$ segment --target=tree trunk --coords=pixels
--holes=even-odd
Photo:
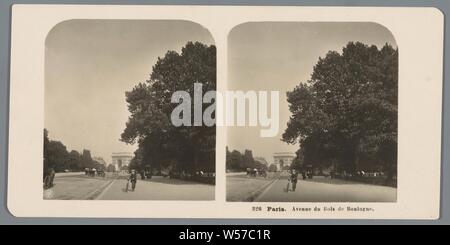
[[[361,139],[359,138],[356,142],[354,149],[354,162],[352,171],[356,171],[359,170],[360,162],[360,149]]]
[[[194,153],[193,164],[193,169],[194,171],[192,172],[196,173],[198,171],[197,166],[198,168],[198,159],[199,151],[195,151]]]

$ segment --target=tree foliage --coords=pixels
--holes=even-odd
[[[375,46],[368,46],[364,44],[351,42],[343,49],[342,54],[331,50],[324,58],[319,58],[310,80],[297,86],[294,90],[287,93],[289,108],[292,114],[283,136],[285,142],[293,144],[299,142],[302,149],[297,155],[304,164],[327,166],[336,163],[340,169],[356,170],[364,163],[370,163],[380,165],[386,170],[396,167],[397,155],[398,70],[398,50],[387,44],[380,50]]]
[[[49,139],[49,131],[46,129],[44,129],[44,162],[43,167],[44,173],[44,177],[52,169],[56,172],[63,172],[67,170],[72,171],[84,171],[85,168],[93,168],[105,170],[103,169],[106,167],[92,159],[91,154],[89,150],[84,150],[82,154],[74,150],[70,152],[68,152],[67,148],[62,142],[58,141],[54,141]]]
[[[194,83],[201,83],[203,87],[203,92],[216,90],[216,46],[208,46],[198,42],[194,43],[190,42],[179,53],[172,51],[167,52],[163,58],[159,58],[152,70],[149,80],[138,84],[130,91],[126,93],[126,99],[129,111],[131,115],[121,136],[121,140],[129,144],[138,144],[139,150],[135,152],[135,157],[132,163],[133,167],[138,169],[147,166],[157,169],[170,167],[190,171],[200,170],[205,171],[215,171],[215,138],[216,128],[204,126],[188,127],[184,126],[178,127],[173,126],[170,120],[172,111],[178,104],[171,103],[172,94],[177,91],[186,91],[193,97]]]
[[[290,167],[290,169],[294,169],[300,171],[304,170],[303,169],[304,163],[304,148],[301,148],[297,150],[295,158],[294,158]]]
[[[248,169],[262,169],[267,170],[267,166],[254,159],[253,154],[251,150],[245,150],[243,154],[237,150],[229,151],[228,146],[226,149],[226,168],[227,170],[236,171],[245,171]]]

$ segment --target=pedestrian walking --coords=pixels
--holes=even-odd
[[[133,169],[131,172],[130,177],[129,175],[128,181],[131,182],[132,187],[132,191],[134,192],[136,187],[137,179],[137,174],[135,170]]]
[[[294,168],[291,173],[290,178],[289,178],[292,185],[292,191],[294,191],[295,192],[297,184],[298,178],[298,173]]]
[[[288,180],[288,181],[285,191],[288,192],[290,191],[290,187],[291,181],[289,177]]]

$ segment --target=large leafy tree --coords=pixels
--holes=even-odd
[[[44,132],[43,146],[44,144],[43,151],[43,178],[44,180],[46,175],[47,175],[50,168],[49,158],[49,154],[48,151],[50,139],[49,138],[49,133],[47,129],[44,129],[43,134]]]
[[[43,151],[44,161],[43,168],[44,178],[52,169],[56,172],[62,172],[66,170],[77,171],[81,171],[87,168],[91,168],[104,169],[103,165],[97,162],[92,159],[91,154],[89,150],[84,150],[82,154],[74,150],[69,153],[66,146],[62,142],[58,141],[51,140],[49,137],[49,131],[46,129],[44,129],[44,147]]]
[[[126,99],[131,115],[121,136],[122,141],[131,144],[137,143],[140,150],[136,152],[136,156],[132,166],[145,166],[150,165],[154,168],[174,167],[183,170],[198,170],[215,171],[215,127],[201,126],[192,127],[188,126],[175,127],[171,122],[171,114],[177,104],[170,103],[173,93],[177,91],[185,91],[194,97],[194,83],[201,83],[203,87],[203,92],[216,91],[216,46],[208,46],[198,42],[194,43],[190,42],[180,52],[170,51],[162,58],[158,59],[148,80],[135,86],[131,91],[126,93]]]
[[[254,159],[252,151],[247,149],[244,151],[243,158],[243,162],[244,166],[242,166],[243,170],[245,168],[254,168],[256,163],[256,161]]]
[[[58,141],[50,141],[48,145],[47,152],[48,150],[48,164],[47,166],[49,169],[53,169],[57,172],[61,172],[67,169],[67,165],[68,153],[65,145]]]
[[[75,170],[79,170],[84,169],[84,168],[81,162],[81,154],[78,152],[74,150],[73,150],[68,154],[68,158],[67,163],[68,169]]]
[[[227,170],[232,170],[237,171],[244,170],[243,156],[242,155],[239,151],[235,150],[234,150],[231,152],[230,152],[227,147],[226,166]]]
[[[299,148],[296,153],[296,157],[294,158],[290,167],[291,169],[295,169],[301,171],[303,167],[304,163],[304,148]]]
[[[337,163],[341,169],[356,170],[363,161],[383,166],[386,171],[395,171],[397,160],[397,129],[398,95],[398,50],[387,44],[380,50],[375,46],[368,46],[359,42],[355,43],[351,42],[343,50],[341,54],[332,50],[324,58],[320,58],[309,81],[300,84],[292,91],[287,94],[290,110],[292,115],[283,136],[284,141],[290,143],[301,143],[303,163],[322,166]]]
[[[230,152],[227,146],[226,151],[226,166],[227,170],[236,171],[245,171],[248,169],[254,169],[254,168],[267,170],[267,166],[265,164],[261,163],[254,158],[251,150],[246,149],[243,154],[236,150],[232,150],[234,151]]]

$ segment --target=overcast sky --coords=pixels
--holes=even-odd
[[[269,163],[273,163],[273,152],[294,152],[298,149],[297,145],[288,145],[280,140],[290,116],[286,99],[286,92],[292,90],[297,85],[310,79],[314,66],[320,57],[325,57],[326,53],[331,50],[341,52],[343,47],[350,41],[359,41],[369,45],[375,45],[380,48],[388,43],[396,47],[395,39],[388,30],[382,26],[372,23],[268,23],[251,23],[238,26],[231,33],[229,37],[229,73],[228,90],[275,90],[280,91],[280,127],[279,136],[272,138],[259,138],[260,128],[234,127],[228,129],[228,145],[231,150],[236,149],[240,151],[247,149],[253,150],[253,155],[264,157]]]
[[[77,150],[90,149],[93,156],[103,157],[106,162],[111,163],[111,152],[134,152],[137,146],[130,146],[119,141],[129,115],[125,98],[125,92],[131,90],[135,85],[148,79],[150,75],[152,66],[156,63],[158,57],[163,57],[168,50],[180,51],[183,46],[189,41],[199,41],[209,45],[214,44],[211,36],[207,30],[196,24],[189,22],[177,21],[74,20],[58,24],[49,34],[46,43],[45,88],[45,126],[49,131],[50,139],[62,141],[69,150]]]

